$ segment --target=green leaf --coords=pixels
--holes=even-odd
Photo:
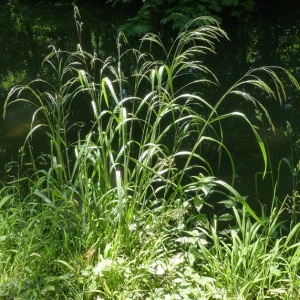
[[[238,193],[235,189],[225,182],[220,180],[217,180],[214,182],[222,186],[223,186],[236,197],[237,201],[239,201],[246,209],[250,214],[257,222],[263,226],[265,226],[264,222],[258,217],[250,207],[243,197]]]
[[[41,292],[42,295],[45,295],[46,293],[55,291],[55,287],[52,285],[48,285],[44,287]]]
[[[233,219],[233,216],[230,214],[227,213],[222,215],[218,217],[217,216],[217,220],[222,221],[229,221]]]
[[[204,199],[200,198],[202,197],[196,196],[194,198],[194,204],[197,211],[200,212],[201,208],[202,208],[204,203],[205,203]]]

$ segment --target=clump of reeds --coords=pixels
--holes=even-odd
[[[4,188],[0,207],[3,212],[1,232],[3,243],[0,250],[3,258],[0,292],[6,296],[39,299],[63,299],[67,297],[77,299],[208,299],[254,295],[262,295],[265,288],[271,289],[267,294],[279,294],[277,280],[282,275],[288,280],[286,268],[281,272],[281,258],[272,250],[269,259],[268,248],[271,244],[294,258],[298,246],[271,240],[271,233],[265,220],[259,217],[233,187],[234,175],[234,162],[224,142],[223,119],[238,118],[249,125],[260,147],[266,171],[267,157],[264,145],[255,127],[243,113],[235,111],[223,114],[218,110],[226,99],[236,95],[260,107],[271,122],[263,104],[247,91],[252,86],[281,101],[285,96],[284,86],[275,71],[280,71],[298,86],[289,72],[279,68],[265,67],[251,70],[231,87],[224,95],[212,102],[205,98],[205,90],[218,87],[217,76],[201,63],[201,57],[208,52],[214,52],[214,43],[227,35],[212,18],[202,17],[188,23],[178,36],[170,50],[166,49],[157,35],[148,34],[142,40],[142,48],[121,52],[125,37],[120,33],[118,40],[119,56],[116,63],[109,58],[104,61],[78,48],[73,54],[54,49],[43,62],[46,79],[38,79],[25,86],[16,86],[9,93],[5,106],[22,101],[29,102],[36,106],[31,129],[25,141],[27,146],[38,130],[44,132],[49,142],[49,152],[41,157],[46,165],[39,166],[33,153],[29,152],[31,171],[29,176],[16,179],[9,188]],[[234,206],[232,215],[239,228],[235,231],[231,230],[224,242],[219,240],[216,225],[211,225],[202,208],[217,189],[232,196],[225,204]],[[233,180],[228,183],[215,179],[212,164],[202,150],[215,144],[221,164],[221,154],[230,158]],[[80,102],[81,110],[91,109],[92,126],[85,135],[80,134],[80,123],[70,119],[75,104]],[[247,266],[249,257],[255,262],[256,253],[261,259],[262,265],[256,265],[258,279],[251,284]],[[129,78],[125,78],[121,63],[130,55],[135,58],[134,71]],[[158,47],[166,59],[157,59],[148,51],[143,50],[146,44]],[[294,263],[289,265],[293,274],[286,291],[291,292],[290,286],[296,276]],[[127,95],[125,87],[130,80],[132,94]],[[28,193],[20,198],[22,185],[26,185]],[[268,76],[270,83],[260,80],[261,72]],[[70,134],[78,127],[78,139]],[[242,218],[236,208],[239,204],[242,208]],[[34,121],[37,117],[42,120],[37,126]],[[24,162],[28,154],[24,145]],[[232,281],[226,276],[231,272]]]

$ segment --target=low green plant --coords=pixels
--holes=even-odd
[[[234,206],[232,207],[235,218],[236,225],[220,234],[218,230],[218,221],[214,222],[209,230],[202,230],[210,241],[210,247],[204,246],[200,243],[199,266],[201,273],[210,279],[209,283],[206,288],[211,294],[211,299],[264,299],[268,298],[279,299],[298,298],[299,294],[298,290],[300,282],[298,277],[299,261],[299,243],[294,238],[298,236],[299,224],[295,225],[286,236],[280,236],[281,216],[284,212],[286,204],[285,202],[281,207],[272,211],[270,217],[266,218],[264,226],[257,222],[253,222],[244,208],[240,211]]]
[[[255,127],[242,112],[220,113],[219,108],[231,96],[238,96],[260,108],[271,121],[262,103],[248,92],[248,88],[255,87],[281,101],[285,96],[284,87],[276,72],[281,72],[298,87],[297,82],[289,72],[280,68],[266,67],[251,70],[239,80],[218,100],[211,102],[203,96],[210,86],[219,86],[216,75],[201,63],[201,56],[208,52],[214,52],[214,43],[227,35],[212,18],[202,17],[188,22],[168,52],[157,35],[147,34],[142,41],[141,48],[121,51],[126,43],[125,35],[120,34],[117,41],[119,55],[116,63],[110,58],[103,61],[79,48],[73,54],[53,49],[43,63],[45,75],[51,74],[50,80],[37,79],[25,86],[16,86],[10,92],[5,103],[5,111],[11,103],[29,102],[36,106],[31,129],[22,150],[22,163],[30,162],[30,172],[15,180],[2,190],[3,195],[1,209],[3,216],[1,235],[6,242],[1,248],[1,294],[7,297],[38,299],[199,299],[219,298],[214,291],[219,290],[221,284],[229,283],[226,293],[232,297],[237,296],[238,278],[247,280],[251,277],[246,267],[248,256],[259,254],[261,261],[271,267],[273,256],[265,257],[277,219],[272,216],[269,224],[257,215],[233,187],[235,175],[233,159],[224,142],[223,120],[237,118],[249,125],[260,147],[266,171],[267,155],[264,145]],[[213,205],[214,194],[219,191],[242,207],[242,218],[235,207],[232,213],[240,229],[232,232],[226,242],[220,241],[215,223],[211,226],[202,209],[204,205]],[[215,144],[220,165],[224,153],[229,158],[232,170],[232,181],[228,183],[214,178],[214,167],[205,154]],[[241,295],[263,295],[265,288],[279,287],[272,282],[280,262],[276,260],[272,274],[264,268],[259,271],[258,289],[252,292],[249,284],[242,285]],[[90,130],[82,137],[80,123],[69,120],[77,102],[81,108],[90,107],[92,115],[87,117],[93,121]],[[49,140],[49,152],[37,158],[29,146],[39,131],[43,131]],[[129,54],[134,58],[134,72],[127,79],[121,64]],[[274,246],[289,254],[297,245],[287,245],[299,227],[295,227],[283,246],[274,241]],[[158,48],[164,59],[156,59],[152,53],[144,50],[146,45]],[[127,95],[126,86],[129,82],[133,86],[131,95]],[[267,75],[271,83],[260,80],[259,74]],[[256,233],[262,232],[261,243],[256,242]],[[78,128],[75,139],[71,133],[74,128]],[[239,257],[242,245],[246,254]],[[232,282],[228,283],[228,278],[230,271]],[[204,266],[200,267],[201,255]],[[287,278],[284,267],[282,273]]]

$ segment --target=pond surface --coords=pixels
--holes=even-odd
[[[1,83],[0,88],[0,111],[2,115],[4,102],[10,88],[16,84],[24,84],[40,76],[40,68],[43,58],[50,53],[49,45],[68,51],[74,51],[79,40],[87,51],[96,51],[104,57],[116,55],[116,44],[117,28],[131,15],[135,15],[135,10],[122,11],[112,10],[107,4],[96,8],[80,7],[81,20],[84,24],[81,36],[78,35],[74,18],[73,5],[49,5],[42,2],[35,5],[22,5],[16,14],[24,21],[17,27],[7,4],[0,7],[2,13],[0,39],[1,43],[0,54],[1,63],[0,68]],[[253,68],[266,65],[271,66],[277,65],[288,69],[299,81],[300,77],[300,9],[297,5],[292,7],[285,7],[286,11],[282,13],[282,8],[275,9],[263,8],[252,17],[242,21],[232,19],[224,20],[221,26],[228,34],[231,41],[222,40],[216,47],[217,55],[208,55],[204,61],[214,72],[218,76],[223,92],[246,72]],[[280,160],[285,158],[296,165],[300,157],[297,142],[300,134],[300,106],[299,92],[290,86],[287,96],[287,102],[280,104],[263,95],[261,100],[269,111],[276,129],[275,135],[265,121],[265,129],[258,130],[268,143],[272,162],[272,167],[275,174]],[[236,166],[236,186],[243,195],[248,195],[255,201],[257,196],[255,190],[255,178],[260,178],[263,169],[261,155],[249,128],[239,119],[226,123],[226,143],[234,158]],[[16,161],[20,148],[29,129],[33,108],[26,105],[15,105],[9,109],[5,120],[0,120],[0,175],[3,181],[5,167],[10,162]],[[244,112],[258,127],[263,128],[262,123],[257,120],[254,106],[242,101],[234,99],[223,107],[223,111],[235,110]],[[260,199],[267,204],[272,198],[272,189],[271,178],[268,174],[265,180],[257,185]],[[285,167],[281,177],[280,193],[284,196],[291,191],[291,173]],[[225,158],[216,175],[226,179],[231,170]],[[285,133],[287,124],[291,125],[293,131],[289,138]],[[130,42],[138,44],[138,37]],[[37,151],[42,151],[36,143]],[[217,98],[218,95],[210,95]]]

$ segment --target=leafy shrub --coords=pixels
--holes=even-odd
[[[238,1],[234,0],[216,0],[212,1],[204,0],[199,1],[189,0],[173,0],[169,1],[153,0],[151,2],[143,1],[143,3],[138,3],[142,6],[135,17],[128,20],[121,29],[123,31],[128,35],[141,35],[151,31],[159,32],[161,24],[171,23],[172,29],[180,30],[189,22],[199,16],[213,16],[216,18],[220,18],[221,13],[225,10],[230,10],[231,16],[240,16],[248,12],[253,11],[255,4],[254,0],[242,0]],[[127,0],[108,0],[107,2],[113,5],[121,5],[120,2],[127,3]]]

